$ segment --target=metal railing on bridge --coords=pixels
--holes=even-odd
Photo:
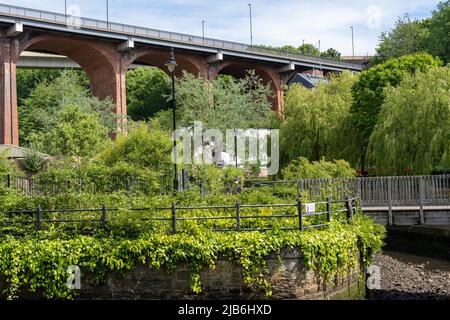
[[[295,186],[300,193],[307,193],[308,198],[313,199],[326,195],[339,199],[350,193],[359,195],[362,207],[391,206],[447,205],[450,205],[450,175],[437,175],[433,176],[409,176],[387,177],[342,178],[338,179],[313,179],[286,181],[248,181],[247,187],[258,187]]]
[[[268,49],[241,43],[221,40],[192,35],[141,27],[95,19],[82,17],[76,17],[77,22],[81,28],[119,33],[130,36],[143,37],[162,40],[202,46],[214,48],[269,56],[295,60],[320,65],[330,65],[355,70],[363,70],[363,65],[322,57],[289,53],[285,51]],[[0,15],[4,15],[16,18],[22,18],[52,23],[60,25],[66,25],[71,17],[67,15],[58,13],[15,6],[4,4],[0,4]]]

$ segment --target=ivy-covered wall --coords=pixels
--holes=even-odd
[[[171,274],[165,268],[159,269],[151,268],[146,265],[138,265],[134,270],[123,275],[113,272],[108,273],[103,285],[93,285],[89,275],[83,282],[77,299],[128,299],[132,300],[155,299],[291,299],[331,299],[338,294],[340,298],[359,298],[363,292],[364,284],[359,276],[359,264],[352,270],[348,276],[336,275],[331,284],[324,285],[317,273],[307,268],[304,262],[299,248],[290,249],[286,248],[282,252],[280,256],[273,255],[265,260],[267,268],[267,279],[270,284],[272,295],[267,297],[265,290],[249,286],[244,283],[242,267],[238,261],[220,258],[216,261],[214,270],[206,267],[199,273],[202,280],[202,293],[194,294],[190,287],[190,266],[181,262]]]
[[[367,265],[375,252],[380,251],[385,228],[375,225],[370,219],[359,215],[349,224],[331,222],[327,229],[286,232],[278,230],[266,232],[216,233],[193,229],[188,233],[160,234],[149,231],[134,238],[124,237],[113,233],[93,236],[77,235],[64,235],[57,231],[42,232],[28,237],[16,238],[8,236],[0,242],[0,297],[8,299],[38,297],[49,299],[75,299],[83,296],[83,292],[72,291],[67,285],[68,274],[67,267],[79,265],[86,295],[115,298],[140,297],[141,293],[132,291],[151,286],[151,281],[160,281],[160,294],[171,292],[201,297],[215,290],[219,290],[218,295],[229,289],[228,294],[239,294],[245,287],[269,298],[288,295],[319,294],[320,290],[314,291],[311,286],[318,285],[332,289],[336,284],[336,275],[345,279],[361,265]],[[273,261],[267,259],[274,256],[277,262],[282,261],[285,248],[298,249],[299,253],[294,264],[279,263],[287,267],[281,277],[277,278]],[[233,267],[224,265],[224,261],[234,261]],[[223,285],[223,281],[235,285],[232,289]],[[233,272],[226,272],[222,269],[232,268]],[[143,274],[142,265],[148,266]]]

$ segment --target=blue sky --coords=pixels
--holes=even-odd
[[[206,20],[206,36],[214,38],[246,43],[250,43],[249,12],[248,3],[252,3],[253,15],[254,43],[280,46],[285,44],[300,45],[303,41],[317,45],[320,39],[322,50],[333,46],[345,55],[351,55],[352,51],[350,26],[354,26],[356,55],[374,54],[380,34],[392,27],[397,19],[407,13],[412,18],[422,19],[431,15],[440,0],[288,0],[165,0],[161,1],[147,0],[109,0],[110,14],[110,21],[198,35],[202,35],[202,20]],[[101,19],[106,19],[106,0],[67,0],[69,6],[76,5],[80,7],[82,16]],[[7,0],[8,4],[64,13],[64,0]]]

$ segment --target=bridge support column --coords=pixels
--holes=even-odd
[[[13,58],[15,48],[14,44],[14,40],[0,36],[0,144],[19,145],[18,128],[17,105],[16,78],[16,65]]]
[[[123,127],[126,117],[127,113],[126,96],[126,72],[118,72],[115,74],[101,74],[101,73],[97,76],[91,76],[90,79],[91,88],[93,96],[97,97],[98,99],[103,100],[110,98],[114,105],[114,109],[111,111],[118,116],[118,132],[122,131]]]

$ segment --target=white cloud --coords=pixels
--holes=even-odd
[[[254,43],[274,45],[300,45],[304,39],[309,43],[317,44],[320,39],[322,49],[334,47],[346,55],[351,55],[351,35],[350,26],[354,26],[355,34],[355,47],[357,55],[374,54],[381,32],[390,29],[397,19],[407,13],[413,18],[423,18],[429,16],[440,0],[364,0],[360,1],[350,0],[252,0],[168,0],[164,1],[152,0],[110,0],[110,19],[119,22],[173,31],[200,35],[202,26],[201,21],[206,19],[206,35],[210,37],[239,42],[249,42],[249,16],[248,3],[252,1],[254,32]],[[69,5],[80,5],[83,15],[100,19],[106,19],[106,0],[68,0]],[[64,0],[9,0],[9,4],[60,12],[64,12]],[[371,5],[380,9],[380,29],[369,28],[367,24],[367,10]]]

